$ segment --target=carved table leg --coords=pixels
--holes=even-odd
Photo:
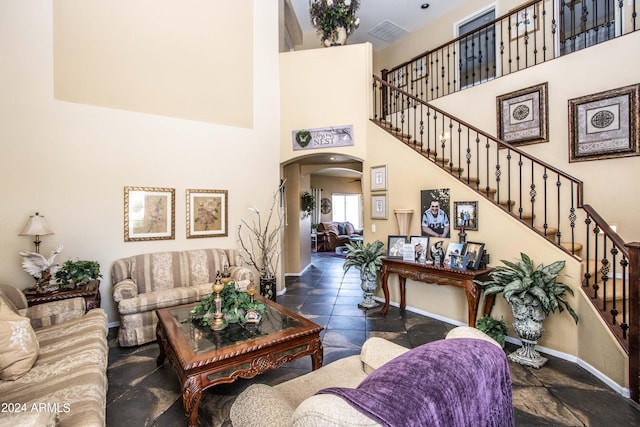
[[[468,309],[468,326],[475,327],[476,320],[479,303],[480,296],[479,291],[476,287],[472,286],[467,286],[465,289],[467,299]]]
[[[166,345],[164,334],[159,322],[156,328],[156,333],[157,341],[159,348],[159,354],[156,360],[157,366],[161,366],[164,362],[166,357],[165,345]]]
[[[323,361],[323,348],[322,344],[320,340],[319,339],[316,345],[315,344],[316,350],[311,354],[312,362],[312,370],[316,370],[322,367]]]
[[[382,285],[382,289],[384,294],[385,302],[384,306],[379,313],[384,316],[388,312],[390,304],[390,299],[388,285],[388,277],[389,275],[387,266],[384,264],[381,273]]]
[[[404,311],[406,307],[406,278],[402,276],[397,277],[399,281],[400,297],[400,311]]]
[[[188,427],[198,427],[198,409],[202,394],[202,386],[199,377],[195,377],[188,377],[183,386],[183,405],[185,410],[185,414],[188,419]]]

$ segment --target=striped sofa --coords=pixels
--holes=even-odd
[[[112,266],[111,275],[114,297],[120,317],[120,325],[118,335],[119,345],[125,347],[139,345],[156,340],[155,332],[157,323],[156,309],[195,302],[211,294],[211,284],[215,281],[216,275],[227,267],[234,281],[249,280],[253,278],[252,270],[242,266],[243,262],[239,252],[233,249],[198,249],[191,250],[167,252],[147,253],[116,260]]]
[[[105,310],[98,308],[85,312],[85,303],[82,297],[46,303],[27,308],[27,303],[21,291],[8,285],[0,285],[0,328],[6,331],[11,328],[14,332],[8,343],[23,342],[25,334],[35,335],[35,345],[30,348],[35,358],[33,365],[24,367],[18,375],[8,374],[5,368],[0,374],[4,378],[10,375],[9,379],[0,379],[0,394],[3,407],[0,413],[0,426],[29,426],[92,427],[105,425],[106,396],[108,384],[106,373],[108,356],[107,334],[108,324]],[[4,345],[0,352],[0,357],[6,369],[6,354]],[[26,329],[16,334],[18,324]]]

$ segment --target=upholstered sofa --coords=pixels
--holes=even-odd
[[[324,243],[324,250],[329,251],[333,251],[338,247],[344,245],[355,238],[361,238],[363,234],[363,229],[356,229],[351,222],[331,222],[322,222],[317,225],[317,232],[318,236],[324,236],[322,243]]]
[[[106,373],[108,356],[107,334],[109,325],[105,311],[97,307],[85,313],[85,301],[80,297],[27,307],[27,302],[21,291],[8,285],[0,285],[0,392],[2,407],[0,414],[0,427],[29,426],[93,427],[105,425],[106,396],[108,384]]]
[[[340,359],[317,370],[274,386],[255,384],[250,386],[236,398],[230,410],[230,417],[234,426],[255,427],[268,425],[305,427],[311,426],[446,425],[469,425],[512,426],[514,422],[509,368],[505,353],[495,341],[475,328],[459,327],[452,330],[445,339],[427,344],[410,350],[375,336],[364,343],[360,354]],[[389,423],[366,414],[366,408],[356,409],[358,395],[352,393],[364,393],[366,404],[379,405],[384,416],[400,417]],[[423,406],[418,409],[409,407],[417,404]],[[397,378],[400,382],[389,386]]]
[[[198,249],[191,250],[142,254],[116,260],[112,265],[111,276],[113,288],[113,295],[120,317],[118,336],[119,345],[124,347],[139,345],[156,340],[156,330],[157,320],[155,309],[196,302],[212,293],[211,284],[215,281],[216,275],[227,267],[234,281],[249,280],[253,278],[252,270],[242,266],[243,262],[239,252],[233,249]]]

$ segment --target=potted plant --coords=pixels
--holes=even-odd
[[[543,357],[534,349],[538,339],[542,336],[544,330],[542,323],[547,316],[557,310],[561,312],[567,310],[577,324],[578,316],[564,296],[568,293],[574,295],[573,290],[567,285],[557,281],[565,265],[565,261],[558,261],[546,266],[542,264],[536,266],[529,256],[521,252],[521,259],[515,263],[502,260],[503,266],[498,266],[489,273],[491,280],[487,281],[474,281],[485,289],[485,296],[500,293],[511,306],[515,320],[513,324],[514,329],[522,340],[523,346],[513,353],[509,355],[509,359],[518,363],[540,369],[548,360]]]
[[[484,316],[476,321],[476,328],[492,338],[497,342],[504,348],[505,343],[505,339],[507,335],[508,331],[506,324],[503,319],[499,320],[495,319],[490,316]]]
[[[278,198],[284,187],[284,180],[273,196],[272,206],[264,218],[259,209],[255,208],[249,208],[256,216],[250,223],[242,219],[238,229],[238,240],[246,258],[246,263],[254,267],[260,275],[260,294],[274,301],[276,300],[276,274],[280,257],[280,234],[284,224],[283,216],[279,208]]]
[[[221,304],[221,310],[224,316],[224,320],[226,324],[243,323],[247,322],[246,314],[252,309],[262,315],[265,311],[265,305],[259,301],[255,300],[246,292],[239,291],[236,287],[234,281],[224,285],[224,289],[220,292]],[[198,321],[204,326],[211,326],[213,321],[216,310],[215,300],[216,296],[213,292],[211,295],[203,299],[191,310],[194,320]]]
[[[359,0],[314,0],[310,5],[310,18],[313,25],[325,46],[345,45],[347,37],[359,26],[359,18],[356,17],[356,13],[359,7]]]
[[[303,213],[302,217],[303,219],[311,215],[316,205],[315,197],[311,194],[306,191],[301,194],[301,210]]]
[[[344,273],[342,278],[352,267],[356,267],[360,271],[361,285],[364,295],[363,301],[359,303],[359,307],[366,308],[372,308],[378,305],[373,299],[373,294],[378,285],[376,279],[378,273],[382,267],[382,258],[385,256],[384,245],[381,241],[377,240],[372,243],[365,244],[361,241],[354,241],[346,244],[346,258],[343,267]]]
[[[103,276],[100,273],[100,266],[97,261],[77,260],[76,261],[66,260],[55,274],[56,280],[62,288],[69,290],[75,289],[79,287],[88,285],[93,280],[97,280]]]

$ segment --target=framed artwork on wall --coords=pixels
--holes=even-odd
[[[382,195],[371,195],[371,219],[388,219],[388,211],[387,204],[388,200],[387,194]]]
[[[124,241],[171,240],[175,238],[175,189],[171,188],[139,187],[126,186],[124,190]]]
[[[421,190],[421,210],[422,208],[421,225],[422,235],[441,238],[450,238],[450,222],[449,218],[450,208],[450,189],[431,189],[431,190]]]
[[[525,145],[539,143],[548,141],[548,103],[547,92],[548,82],[505,94],[497,97],[497,120],[498,138],[514,145]]]
[[[454,229],[460,229],[476,231],[478,230],[478,218],[477,201],[468,201],[464,202],[454,202]]]
[[[639,84],[620,88],[568,100],[569,112],[569,161],[574,162],[640,155],[639,135],[640,119]]]
[[[538,21],[538,14],[536,11],[537,5],[532,5],[521,10],[510,16],[510,39],[514,40],[526,34],[528,35],[537,30],[538,26],[537,19]]]
[[[186,192],[186,238],[222,237],[228,235],[228,190],[216,190],[188,189]]]
[[[371,167],[371,191],[383,191],[387,190],[387,165],[377,166]]]

